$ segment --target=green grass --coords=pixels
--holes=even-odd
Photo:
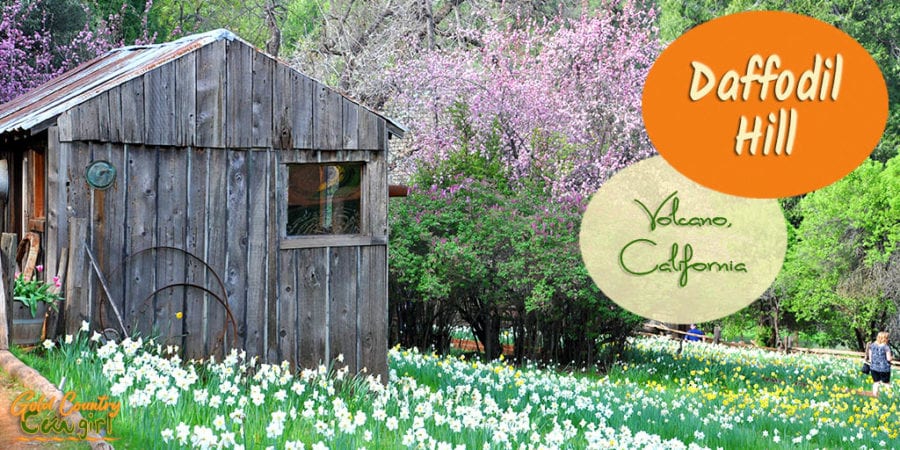
[[[681,449],[690,444],[713,448],[815,448],[900,447],[898,395],[872,399],[853,392],[868,387],[866,379],[856,372],[857,361],[817,356],[787,355],[701,344],[686,345],[679,355],[676,342],[654,339],[637,339],[626,349],[626,362],[617,363],[605,375],[589,371],[569,372],[559,367],[513,366],[504,361],[487,362],[394,349],[388,354],[392,376],[387,387],[369,378],[349,376],[337,360],[330,366],[293,375],[280,366],[260,365],[233,353],[226,361],[185,364],[173,356],[178,351],[130,341],[102,346],[83,335],[68,345],[21,355],[54,382],[65,376],[83,399],[111,393],[124,404],[114,427],[117,448],[179,448],[202,445],[201,438],[252,448],[291,448],[296,442],[328,444],[331,448],[406,448],[419,446],[442,448],[592,448],[634,448],[652,445]]]

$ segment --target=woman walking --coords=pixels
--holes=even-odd
[[[870,363],[870,372],[873,382],[872,396],[877,397],[882,386],[890,394],[890,387],[891,365],[892,357],[888,341],[889,333],[883,331],[878,333],[875,342],[869,345],[866,356],[866,360]]]

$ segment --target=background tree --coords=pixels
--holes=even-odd
[[[407,168],[431,164],[447,158],[448,152],[465,140],[472,152],[483,152],[493,139],[502,147],[497,156],[513,181],[531,177],[544,180],[556,199],[580,202],[595,191],[603,181],[622,167],[653,154],[643,126],[640,110],[641,91],[646,73],[659,50],[652,11],[630,3],[621,8],[610,4],[607,8],[592,16],[512,27],[500,22],[489,22],[477,36],[483,47],[475,51],[460,48],[427,52],[414,60],[403,63],[392,78],[398,92],[391,111],[409,126],[413,139],[410,144],[412,164],[399,164]],[[459,104],[466,104],[467,128],[458,128],[448,111]],[[470,140],[461,134],[471,132]]]
[[[391,300],[396,317],[413,310],[432,314],[409,328],[398,319],[398,335],[440,329],[456,316],[470,326],[490,357],[499,355],[500,328],[512,329],[517,356],[565,362],[590,363],[614,358],[632,331],[643,320],[620,309],[599,291],[587,274],[578,250],[578,228],[587,196],[615,171],[652,153],[640,120],[640,93],[644,77],[658,50],[653,12],[634,4],[607,5],[595,15],[514,26],[485,17],[485,27],[471,37],[481,42],[477,50],[463,47],[425,51],[413,60],[401,62],[391,81],[399,92],[394,109],[408,119],[411,130],[416,187],[407,199],[392,202]],[[433,334],[434,343],[447,342],[440,332]]]
[[[580,364],[609,363],[620,353],[628,336],[644,320],[621,310],[599,291],[588,275],[579,255],[577,239],[581,208],[576,203],[557,203],[539,179],[511,184],[507,171],[492,154],[475,153],[465,145],[452,151],[448,159],[416,173],[416,185],[407,198],[394,200],[391,206],[392,248],[390,256],[392,336],[403,345],[449,350],[451,326],[464,322],[483,346],[486,357],[495,358],[501,353],[501,330],[511,331],[517,361],[528,359]],[[499,151],[499,140],[494,139],[489,151]],[[462,114],[463,108],[456,108],[454,114]]]
[[[395,88],[383,74],[402,67],[425,53],[441,50],[458,49],[478,49],[484,45],[480,37],[482,30],[496,22],[514,27],[534,21],[539,22],[559,17],[576,18],[593,9],[588,2],[580,0],[543,1],[523,0],[374,0],[370,1],[337,0],[328,2],[316,1],[319,21],[314,31],[300,34],[291,62],[303,71],[334,86],[375,109],[384,109]],[[286,45],[294,45],[287,36],[299,33],[285,29]]]
[[[282,51],[282,44],[287,37],[288,47],[292,48],[294,42],[304,34],[296,31],[316,17],[319,10],[317,0],[248,0],[237,2],[222,0],[156,0],[153,9],[153,15],[161,30],[165,31],[169,39],[189,34],[198,33],[220,28],[228,29],[258,47],[264,49],[269,53],[278,56]]]
[[[159,35],[163,30],[158,22],[156,14],[151,14],[151,10],[154,4],[153,0],[88,0],[79,2],[83,4],[85,9],[90,12],[90,16],[95,22],[90,25],[92,29],[101,30],[101,27],[107,27],[103,31],[112,42],[123,43],[149,43],[155,40],[155,36]]]
[[[86,6],[74,1],[64,0],[16,0],[3,3],[0,21],[0,102],[6,102],[91,58],[98,56],[113,47],[123,45],[116,30],[122,26],[122,17],[114,15],[102,20],[96,20],[91,10]],[[141,35],[149,39],[147,29]]]
[[[900,244],[900,157],[894,157],[885,164],[870,159],[846,177],[827,187],[809,194],[799,201],[798,208],[803,219],[796,231],[796,242],[789,249],[779,281],[790,293],[786,307],[799,318],[826,330],[833,340],[831,344],[842,343],[861,349],[873,331],[886,328],[900,304]]]

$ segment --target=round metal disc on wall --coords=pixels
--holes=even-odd
[[[93,188],[103,190],[108,188],[114,183],[116,175],[116,169],[108,162],[104,160],[98,160],[90,163],[87,167],[85,173],[85,178],[88,184]]]

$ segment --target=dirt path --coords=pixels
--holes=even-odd
[[[0,449],[16,449],[23,448],[27,449],[46,448],[52,448],[34,443],[29,443],[18,440],[19,437],[24,437],[27,435],[22,432],[16,417],[10,414],[10,406],[12,402],[24,389],[12,380],[6,372],[0,369]]]
[[[42,442],[31,440],[24,441],[18,438],[30,438],[27,434],[22,431],[17,418],[10,413],[10,407],[16,397],[26,390],[22,385],[14,381],[5,370],[0,369],[0,450],[35,450],[52,449],[56,450],[65,449],[90,449],[90,446],[82,442],[75,443],[71,442]]]

